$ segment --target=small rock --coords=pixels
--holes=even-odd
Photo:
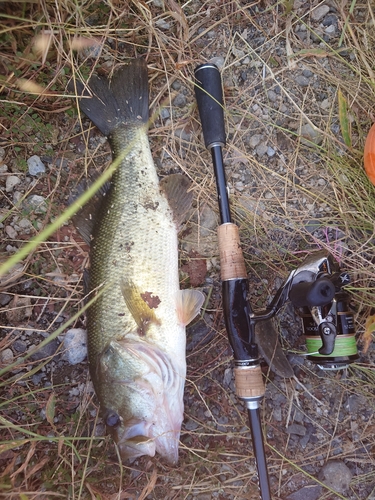
[[[360,413],[360,412],[364,406],[365,408],[367,404],[367,400],[363,395],[359,394],[353,394],[348,397],[347,403],[346,401],[345,407],[348,411],[349,414],[354,415]]]
[[[304,138],[318,145],[321,144],[321,143],[323,139],[321,135],[313,126],[308,123],[301,127],[301,132],[302,138],[301,142],[305,143],[307,142],[302,139]]]
[[[0,165],[0,175],[2,175],[6,173],[7,171],[8,173],[8,166],[4,164],[2,165]]]
[[[36,155],[32,155],[27,161],[29,174],[33,176],[37,176],[38,175],[46,172],[46,168],[42,161],[40,157]]]
[[[14,341],[12,345],[13,345],[14,350],[20,353],[22,353],[26,352],[27,348],[27,344],[25,341],[17,339],[17,340]]]
[[[192,138],[192,131],[188,130],[185,128],[177,128],[174,132],[175,137],[177,137],[185,141],[190,142]]]
[[[240,59],[245,57],[246,55],[246,53],[241,49],[235,48],[237,47],[232,47],[232,52],[235,57]]]
[[[17,176],[11,175],[6,178],[6,192],[11,192],[14,188],[15,186],[21,182],[20,178]]]
[[[7,348],[8,349],[4,349],[0,354],[0,363],[4,365],[12,364],[14,357],[13,353],[11,349]]]
[[[205,345],[211,341],[214,336],[213,329],[208,326],[205,321],[200,320],[194,324],[187,329],[187,345],[186,350],[189,352],[193,350],[198,346],[201,347]]]
[[[304,436],[306,433],[306,428],[302,425],[293,423],[287,428],[286,432],[289,434],[294,434],[300,436]]]
[[[323,19],[322,24],[322,25],[327,27],[333,25],[337,26],[338,20],[336,15],[332,14],[329,14]]]
[[[308,221],[305,226],[305,228],[309,233],[313,234],[316,230],[320,228],[322,224],[322,222],[316,219],[314,219],[309,221]]]
[[[275,151],[272,147],[268,146],[267,151],[267,156],[272,157],[275,155]]]
[[[23,194],[19,191],[15,191],[13,195],[13,202],[15,205],[19,203],[23,197]]]
[[[273,419],[278,422],[281,422],[282,420],[282,412],[280,407],[278,407],[273,409]]]
[[[336,32],[336,26],[332,24],[333,25],[328,26],[325,30],[325,33],[330,36],[334,36]]]
[[[5,231],[9,238],[14,239],[17,237],[17,232],[12,226],[8,225],[6,226],[5,227]]]
[[[11,324],[16,324],[20,323],[32,315],[32,310],[31,299],[27,296],[23,296],[15,295],[9,305],[9,307],[6,312],[6,316],[8,320]]]
[[[308,77],[302,75],[298,75],[295,79],[295,82],[302,87],[306,87],[309,86],[310,82]]]
[[[309,485],[311,486],[306,486],[286,497],[286,500],[317,500],[320,498],[322,489],[320,485]]]
[[[258,146],[261,141],[263,136],[260,134],[255,134],[253,135],[252,135],[249,141],[249,146],[252,148],[256,148],[254,147]]]
[[[200,222],[200,237],[210,237],[213,231],[217,229],[218,222],[216,213],[207,205],[201,210],[199,224]]]
[[[75,365],[82,362],[87,356],[87,331],[83,329],[79,328],[74,328],[69,330],[65,333],[63,342],[64,354],[64,359],[68,361],[70,365]]]
[[[268,146],[264,143],[260,143],[256,148],[256,153],[258,156],[262,156],[266,154],[268,149]]]
[[[186,430],[191,431],[196,430],[199,426],[199,424],[195,421],[191,419],[189,419],[185,424],[184,426]]]
[[[168,108],[167,107],[163,107],[160,112],[160,117],[164,120],[168,119],[169,117],[170,119],[170,113]]]
[[[318,7],[313,10],[311,14],[311,18],[315,21],[320,21],[323,17],[327,15],[330,9],[331,8],[327,5],[319,5]]]
[[[264,195],[264,198],[267,199],[273,199],[274,197],[273,193],[270,191],[266,191]]]
[[[39,385],[42,380],[45,376],[46,375],[42,372],[41,372],[34,374],[32,377],[32,382],[35,386]]]
[[[30,195],[24,202],[24,208],[29,211],[34,211],[36,215],[37,214],[42,214],[47,212],[47,204],[45,198],[39,195]]]
[[[312,71],[308,69],[304,69],[302,72],[302,75],[308,78],[311,78],[313,76],[313,72]]]
[[[265,212],[266,208],[265,204],[257,199],[253,199],[250,197],[246,195],[242,195],[238,200],[240,208],[242,208],[242,212],[246,215],[247,211],[257,215],[262,214]]]
[[[226,368],[224,372],[223,383],[224,386],[229,386],[232,380],[232,369],[230,368]]]
[[[174,99],[173,101],[173,105],[181,108],[185,106],[187,102],[187,98],[186,97],[183,93],[179,93]]]
[[[225,61],[224,57],[220,57],[220,56],[218,57],[214,57],[210,59],[210,62],[218,67],[218,69],[222,69],[224,66]]]
[[[3,306],[7,305],[12,299],[12,296],[4,293],[0,293],[0,305]]]
[[[37,361],[48,358],[52,357],[55,353],[59,346],[59,343],[57,339],[53,339],[52,341],[42,347],[38,349],[37,346],[33,346],[28,350],[34,354],[31,354],[30,359],[33,361]]]
[[[348,491],[351,480],[353,476],[351,471],[344,462],[338,460],[334,460],[327,463],[321,470],[319,474],[319,479],[325,484],[334,490],[339,493],[344,494]]]
[[[5,157],[5,149],[2,147],[0,147],[0,161],[4,161],[3,160]]]
[[[28,219],[24,218],[18,222],[18,226],[23,229],[27,229],[31,227],[32,225],[32,224]]]
[[[297,409],[294,414],[294,418],[293,416],[294,422],[295,422],[299,424],[302,424],[304,419],[304,413]]]
[[[180,90],[182,86],[181,81],[177,79],[178,80],[173,81],[172,85],[171,85],[173,89],[174,90],[178,91]]]
[[[276,102],[276,101],[278,97],[276,93],[273,90],[269,90],[267,93],[268,99],[272,102]]]
[[[160,19],[155,22],[156,26],[160,28],[160,29],[169,30],[171,28],[171,24],[167,22],[163,19]]]

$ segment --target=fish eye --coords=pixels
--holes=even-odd
[[[120,418],[118,414],[114,412],[110,412],[106,417],[106,425],[110,427],[116,427],[120,422]]]

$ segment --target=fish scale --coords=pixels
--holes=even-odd
[[[90,372],[105,422],[117,445],[123,460],[159,453],[171,463],[176,463],[178,458],[178,445],[183,415],[183,394],[186,374],[185,327],[198,313],[204,301],[203,293],[195,290],[180,290],[178,267],[178,230],[184,215],[191,203],[191,195],[188,191],[189,183],[184,176],[174,174],[159,182],[149,146],[147,134],[148,110],[147,64],[139,58],[128,62],[117,71],[111,80],[94,75],[85,87],[76,81],[76,87],[81,98],[79,104],[81,109],[109,139],[113,156],[118,165],[112,178],[110,187],[96,214],[92,234],[80,223],[76,224],[91,242],[89,291],[96,299],[87,312],[88,347]]]
[[[90,289],[94,290],[105,283],[109,283],[107,291],[100,296],[88,313],[88,328],[94,332],[89,346],[91,358],[101,352],[110,339],[121,340],[124,335],[137,330],[137,326],[127,307],[121,291],[120,281],[131,281],[143,291],[147,291],[160,298],[160,314],[166,315],[168,325],[173,325],[177,322],[174,294],[179,288],[178,275],[177,233],[172,214],[165,196],[161,193],[158,180],[149,150],[145,129],[139,127],[130,131],[120,129],[112,140],[114,147],[114,156],[118,155],[121,148],[116,146],[117,141],[121,144],[131,144],[136,141],[142,143],[144,148],[125,156],[114,175],[112,182],[114,187],[107,195],[102,211],[100,224],[96,225],[93,235],[91,258]],[[169,336],[163,335],[159,341],[180,352],[184,347],[172,332]],[[147,337],[158,342],[158,330],[151,326]],[[150,207],[150,200],[158,204],[157,211]]]

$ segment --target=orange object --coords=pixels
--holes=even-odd
[[[364,153],[364,165],[366,173],[370,181],[375,185],[375,124],[373,124],[367,136],[365,144]]]

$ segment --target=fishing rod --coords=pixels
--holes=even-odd
[[[236,395],[246,403],[249,419],[249,423],[257,469],[261,500],[270,500],[271,496],[260,415],[260,404],[264,396],[265,390],[260,364],[259,353],[255,335],[255,325],[254,316],[248,298],[248,281],[244,258],[241,250],[238,226],[232,222],[222,153],[222,149],[226,143],[223,108],[223,100],[221,78],[218,68],[213,64],[207,64],[199,65],[195,70],[195,76],[196,80],[195,91],[202,127],[205,145],[211,153],[216,181],[221,224],[218,228],[218,236],[221,271],[223,310],[225,323],[229,341],[233,351]],[[264,314],[264,319],[272,314]]]
[[[329,252],[322,250],[308,255],[299,267],[292,271],[277,291],[269,305],[262,311],[253,311],[248,299],[248,279],[237,226],[232,222],[222,154],[222,149],[226,143],[223,108],[223,99],[220,73],[216,66],[208,63],[195,68],[195,90],[202,127],[205,145],[211,152],[217,188],[221,224],[218,228],[218,235],[221,272],[223,309],[225,324],[234,359],[235,388],[237,396],[245,402],[248,412],[249,422],[257,468],[261,500],[271,499],[270,487],[260,417],[260,407],[265,391],[260,365],[259,352],[276,374],[289,379],[294,373],[278,342],[278,334],[269,321],[289,299],[302,319],[302,328],[305,336],[308,359],[324,370],[338,370],[346,368],[358,358],[353,315],[350,310],[348,293],[343,288],[351,281],[348,273],[342,271]],[[257,335],[255,325],[262,325]]]

